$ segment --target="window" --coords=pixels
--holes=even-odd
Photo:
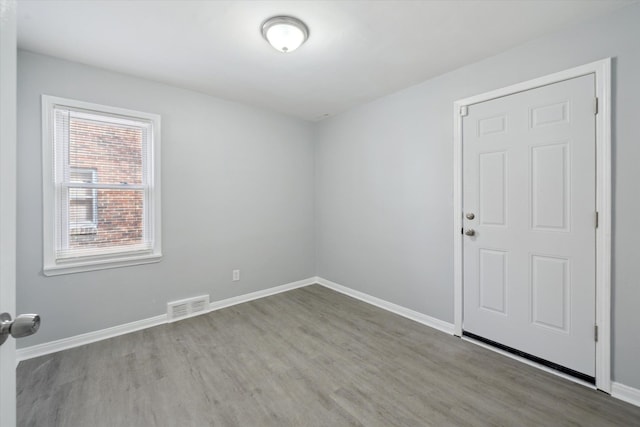
[[[71,235],[93,234],[97,234],[97,190],[88,188],[71,188],[69,191],[69,202],[68,219],[64,221],[69,223]],[[95,169],[70,168],[70,184],[96,184],[97,182]]]
[[[161,256],[160,223],[160,185],[159,181],[160,117],[156,115],[47,96],[43,97],[43,147],[44,211],[44,274],[54,275],[160,261]]]

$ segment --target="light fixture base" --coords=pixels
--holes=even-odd
[[[275,16],[266,20],[262,25],[262,36],[277,50],[284,53],[290,53],[305,43],[309,36],[309,30],[305,23],[299,19],[289,16]]]

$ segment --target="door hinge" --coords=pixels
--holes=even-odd
[[[468,106],[465,105],[460,107],[460,116],[464,116],[463,117],[468,115]]]
[[[598,97],[595,97],[594,100],[594,115],[597,115],[598,113],[599,105],[598,101]]]
[[[597,343],[598,339],[598,325],[594,325],[594,339]]]
[[[598,228],[599,226],[599,213],[597,210],[595,213],[595,228]]]

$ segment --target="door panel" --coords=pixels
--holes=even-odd
[[[568,231],[569,220],[570,198],[568,181],[570,177],[568,147],[568,142],[561,142],[553,145],[532,147],[531,160],[532,160],[530,181],[531,185],[530,193],[532,198],[531,202],[532,214],[532,228],[537,231]]]
[[[493,311],[499,313],[506,314],[506,278],[507,256],[507,252],[485,249],[480,249],[479,254],[480,259],[479,266],[480,307],[484,309]]]
[[[531,309],[533,324],[549,327],[568,333],[570,280],[569,275],[570,267],[568,259],[534,255],[531,258],[531,271],[532,305]]]
[[[593,108],[596,78],[591,74],[469,106],[467,116],[463,118],[463,208],[465,213],[474,213],[473,219],[463,218],[464,229],[475,229],[475,235],[463,237],[463,330],[591,376],[595,376],[595,343],[593,333],[595,321],[595,118]]]
[[[479,153],[479,199],[480,203],[479,210],[479,217],[484,225],[504,226],[506,219],[506,208],[507,204],[506,197],[506,152],[502,151],[501,152]]]

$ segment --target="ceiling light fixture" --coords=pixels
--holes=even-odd
[[[277,50],[284,53],[289,53],[294,51],[308,39],[309,33],[308,27],[300,20],[296,18],[288,16],[276,16],[266,20],[262,26],[262,33],[264,38]]]

